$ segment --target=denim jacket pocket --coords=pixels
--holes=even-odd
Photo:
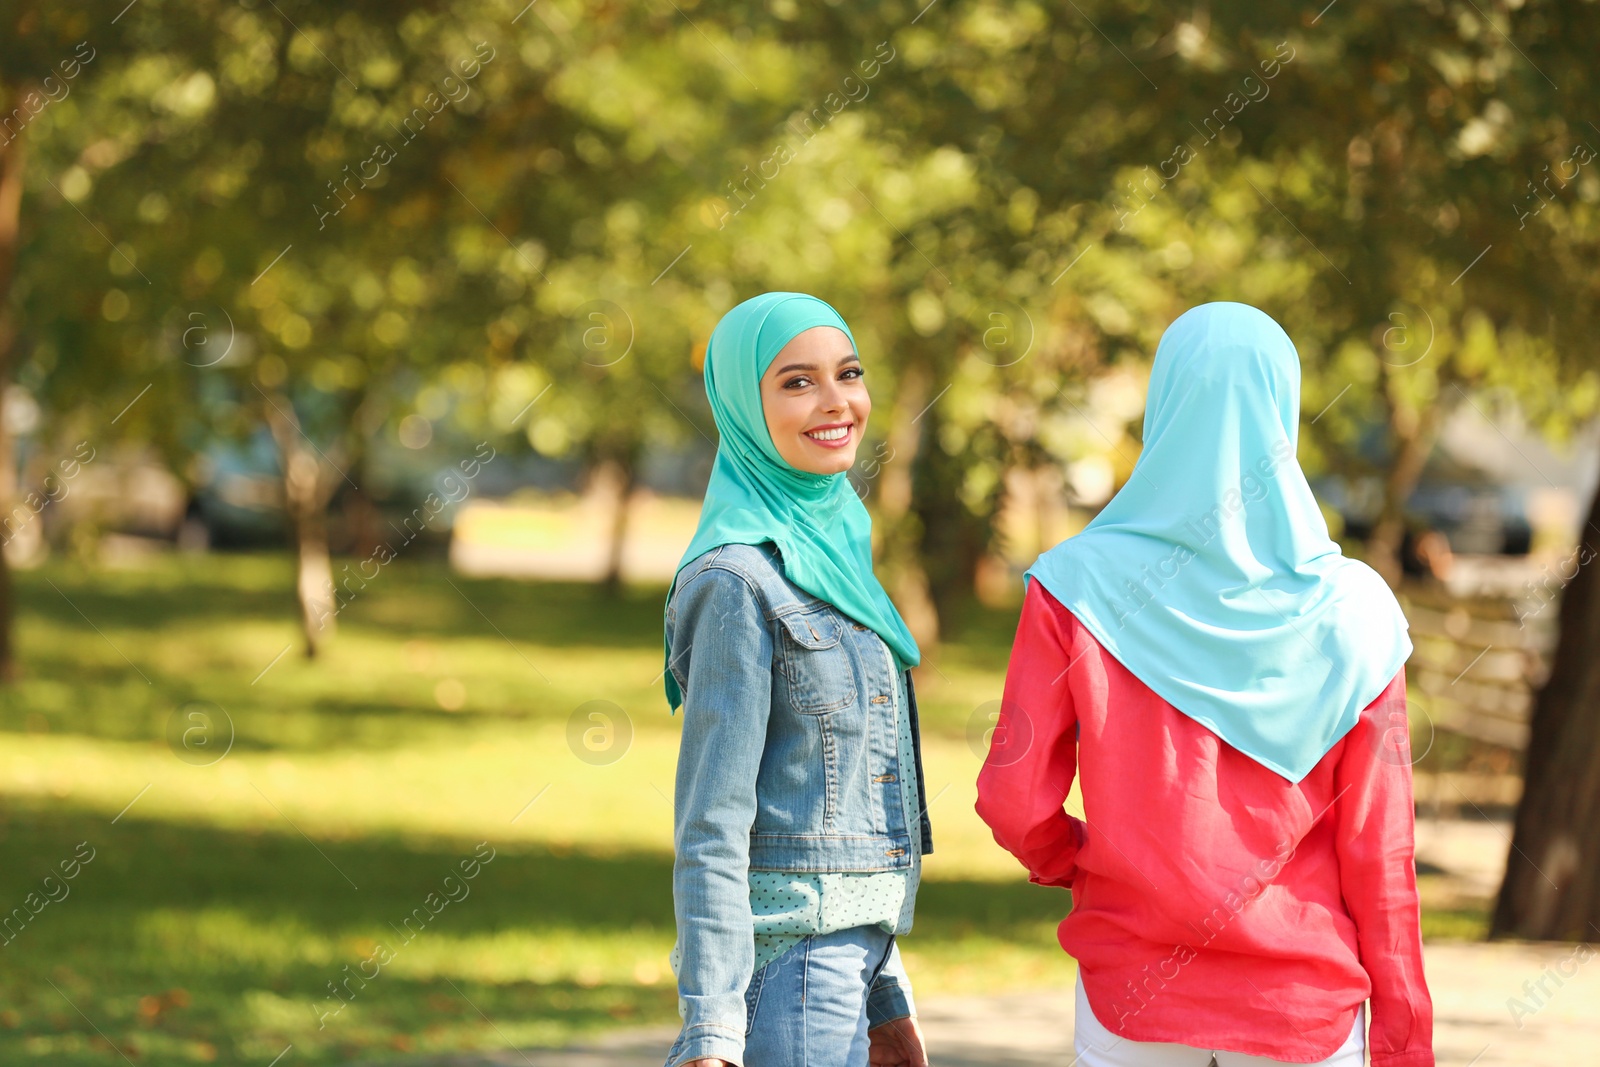
[[[850,654],[843,644],[843,629],[839,616],[827,605],[806,611],[791,611],[777,617],[781,634],[778,643],[778,656],[782,683],[787,690],[788,703],[797,713],[824,714],[852,706],[857,700],[857,682]]]

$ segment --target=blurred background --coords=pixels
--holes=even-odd
[[[853,324],[876,407],[851,481],[874,515],[880,573],[926,649],[919,677],[936,848],[905,951],[921,995],[952,998],[1071,988],[1072,966],[1053,941],[1067,895],[1031,885],[971,812],[1029,562],[1092,518],[1132,471],[1154,342],[1176,314],[1205,299],[1249,301],[1284,324],[1303,359],[1300,453],[1336,538],[1395,585],[1412,621],[1410,750],[1398,731],[1387,754],[1414,765],[1424,937],[1493,1015],[1481,1064],[1527,1062],[1505,1049],[1534,1013],[1548,1033],[1600,1034],[1597,1003],[1476,942],[1600,940],[1600,442],[1598,5],[1544,0],[1178,4],[789,0],[727,5],[559,0],[0,0],[0,1062],[57,1064],[336,1063],[544,1048],[673,1023],[670,803],[677,734],[660,687],[663,596],[694,525],[717,439],[699,374],[710,329],[738,301],[771,288],[817,293]],[[1467,1062],[1483,1041],[1443,1028],[1440,1047]]]

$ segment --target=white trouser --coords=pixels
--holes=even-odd
[[[1217,1067],[1268,1067],[1286,1062],[1265,1057],[1226,1051],[1215,1051],[1174,1043],[1131,1041],[1112,1033],[1093,1015],[1080,976],[1076,989],[1075,1046],[1077,1067],[1208,1067],[1214,1055]],[[1352,1031],[1342,1046],[1329,1057],[1317,1062],[1322,1067],[1360,1067],[1365,1061],[1365,1005],[1358,1011]]]

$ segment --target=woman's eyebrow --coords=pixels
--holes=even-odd
[[[795,371],[816,371],[819,366],[815,363],[790,363],[778,369],[775,374],[780,375]],[[852,352],[839,360],[839,365],[851,362],[859,362],[858,353]]]

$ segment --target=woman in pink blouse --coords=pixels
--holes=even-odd
[[[1375,571],[1340,555],[1295,458],[1299,415],[1299,361],[1291,340],[1271,318],[1246,304],[1218,303],[1191,309],[1164,334],[1152,371],[1142,453],[1129,482],[1083,532],[1042,555],[1031,569],[994,740],[978,782],[978,812],[1036,883],[1071,888],[1073,906],[1057,936],[1079,965],[1075,1040],[1079,1067],[1195,1067],[1295,1063],[1387,1067],[1432,1067],[1432,1009],[1424,978],[1413,857],[1413,806],[1403,664],[1411,649],[1399,605]],[[1075,777],[1081,777],[1084,820],[1062,810]]]

